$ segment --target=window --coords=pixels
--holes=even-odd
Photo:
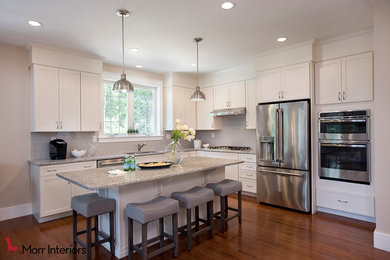
[[[128,129],[137,129],[140,135],[158,135],[158,123],[157,88],[134,85],[134,93],[120,93],[112,91],[113,81],[104,81],[104,129],[103,134],[112,136],[127,135]]]

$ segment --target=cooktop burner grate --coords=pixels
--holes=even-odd
[[[248,151],[252,149],[249,147],[233,146],[212,146],[208,148],[211,149],[220,150],[224,150],[241,151]]]

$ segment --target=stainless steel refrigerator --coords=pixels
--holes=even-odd
[[[310,105],[308,100],[303,100],[275,103],[266,103],[257,105],[257,124],[256,128],[257,142],[257,201],[307,212],[311,212],[311,179],[310,164],[311,160],[310,151]]]

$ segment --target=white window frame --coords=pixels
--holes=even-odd
[[[128,79],[133,85],[142,87],[147,88],[153,88],[156,90],[154,100],[156,110],[154,114],[155,126],[155,135],[107,135],[103,133],[104,129],[99,133],[99,143],[116,142],[128,142],[137,141],[135,142],[144,141],[163,140],[163,91],[163,84],[162,80],[157,80],[145,78],[137,77],[128,77]],[[108,72],[103,72],[103,81],[110,81],[114,82],[120,78],[120,74]],[[128,120],[129,128],[132,128],[133,121],[133,117],[129,120],[133,115],[133,99],[129,98],[128,101],[128,116]],[[102,96],[102,106],[104,109],[104,96]],[[104,122],[104,113],[102,113],[102,122]],[[102,88],[105,86],[102,84]]]

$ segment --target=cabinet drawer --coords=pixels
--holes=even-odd
[[[241,170],[254,171],[255,173],[256,169],[256,164],[254,163],[242,163],[242,165],[241,163],[239,167],[240,169]]]
[[[339,192],[335,191],[325,190],[318,190],[318,195],[317,206],[324,207],[352,213],[366,216],[375,217],[374,206],[374,196],[370,195],[360,194],[352,194]]]
[[[224,159],[228,159],[237,160],[238,158],[238,154],[233,153],[217,152],[206,152],[206,157],[219,158]]]
[[[240,180],[242,183],[243,191],[248,192],[256,193],[256,181],[254,180],[242,178],[240,178]]]
[[[86,169],[91,169],[96,168],[96,161],[92,161],[88,162],[76,163],[64,164],[49,166],[47,166],[41,167],[41,174],[44,175],[54,175],[60,172],[65,172],[81,170]]]
[[[197,156],[200,157],[205,157],[206,156],[206,152],[204,151],[197,151]]]
[[[246,161],[244,162],[249,162],[256,163],[256,155],[254,154],[240,154],[239,156],[239,160]]]
[[[254,171],[249,171],[240,169],[239,173],[239,177],[242,178],[250,179],[255,180],[256,180],[256,172]]]

